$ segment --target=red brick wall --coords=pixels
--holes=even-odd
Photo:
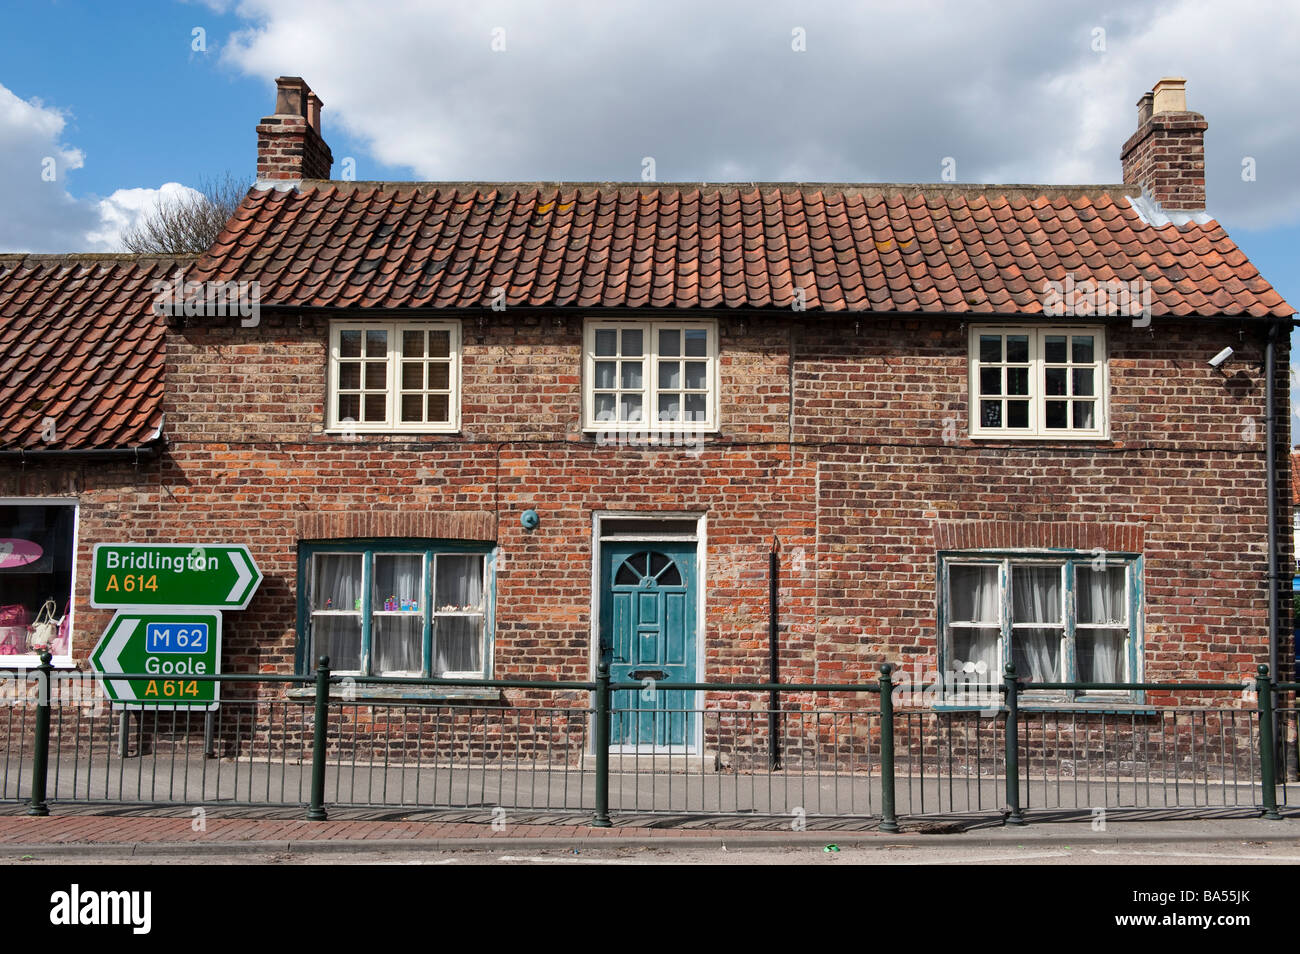
[[[318,132],[309,125],[305,117],[291,116],[268,116],[256,128],[258,138],[257,167],[257,179],[265,180],[329,179],[332,163],[332,153]]]
[[[1124,183],[1139,184],[1166,210],[1203,211],[1206,207],[1204,137],[1208,125],[1201,114],[1189,111],[1160,113],[1145,122],[1125,144],[1121,152]]]
[[[227,669],[290,672],[295,655],[296,543],[327,528],[395,518],[394,532],[461,523],[475,539],[493,525],[505,560],[496,595],[496,673],[503,677],[539,674],[585,678],[589,670],[592,512],[598,510],[708,512],[706,670],[708,679],[762,679],[767,673],[767,555],[774,536],[782,547],[782,658],[785,679],[868,680],[883,661],[935,665],[935,554],[946,534],[978,540],[982,522],[1023,546],[1058,545],[1062,539],[1140,541],[1145,563],[1146,663],[1151,678],[1236,678],[1267,659],[1262,342],[1253,328],[1239,340],[1236,323],[1155,321],[1149,330],[1115,326],[1109,335],[1112,440],[1101,442],[974,442],[967,439],[966,327],[957,321],[841,320],[821,316],[721,318],[722,432],[700,452],[599,447],[580,435],[580,318],[512,312],[464,319],[463,434],[351,440],[323,433],[327,325],[321,319],[264,315],[260,328],[185,328],[168,333],[167,457],[145,470],[88,467],[48,478],[69,481],[82,496],[77,655],[87,654],[109,614],[86,608],[90,546],[109,539],[249,543],[266,579],[248,610],[226,615]],[[0,477],[0,494],[37,493],[46,477],[32,467]],[[1279,511],[1282,544],[1289,551],[1288,454],[1281,453]],[[1220,373],[1204,362],[1228,342],[1238,354]],[[543,519],[535,533],[522,530],[518,514],[531,506]],[[1286,395],[1287,350],[1279,352],[1279,394]]]

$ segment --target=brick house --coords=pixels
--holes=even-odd
[[[14,539],[42,506],[75,510],[65,581],[76,600],[67,661],[82,663],[111,614],[86,605],[92,544],[122,539],[248,543],[266,578],[248,610],[226,616],[226,671],[306,674],[324,653],[337,671],[370,675],[590,678],[602,635],[612,645],[615,676],[707,681],[781,681],[868,682],[889,661],[921,681],[943,672],[994,680],[1006,661],[1035,681],[1122,682],[1240,678],[1272,660],[1287,677],[1293,664],[1269,611],[1269,486],[1278,527],[1289,521],[1287,373],[1293,312],[1204,209],[1203,117],[1186,109],[1181,81],[1163,80],[1139,102],[1138,130],[1123,148],[1123,184],[1078,186],[576,183],[408,183],[333,181],[317,98],[299,78],[280,78],[275,113],[258,124],[258,181],[213,247],[184,273],[189,282],[258,282],[258,316],[153,315],[148,288],[179,264],[11,258],[0,262],[0,315],[4,315],[3,511]],[[1061,710],[1155,705],[1171,697],[1115,690],[1039,694],[1026,702]],[[623,723],[618,745],[704,745],[696,720]],[[523,701],[528,692],[370,687],[364,695]],[[627,693],[623,707],[691,707],[690,693]],[[1275,559],[1290,566],[1289,535],[1277,533]],[[1268,434],[1274,433],[1276,481],[1266,475]],[[41,438],[44,417],[56,417],[58,442]],[[712,693],[693,704],[749,705]],[[1267,422],[1269,364],[1278,399]]]

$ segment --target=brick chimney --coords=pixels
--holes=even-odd
[[[1138,185],[1166,211],[1203,211],[1206,205],[1204,153],[1204,134],[1208,126],[1203,115],[1186,109],[1185,78],[1163,78],[1138,101],[1138,129],[1124,145],[1122,150],[1123,182]]]
[[[274,114],[263,118],[257,126],[258,142],[257,177],[258,181],[277,180],[329,179],[332,163],[332,153],[320,134],[321,101],[300,77],[280,77],[276,80],[277,96]]]

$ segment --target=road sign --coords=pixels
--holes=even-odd
[[[127,704],[130,708],[160,705],[194,708],[214,708],[219,699],[219,682],[196,679],[192,676],[219,674],[221,654],[221,612],[214,610],[193,610],[187,607],[161,607],[136,610],[119,610],[90,655],[91,667],[105,677],[106,692],[113,702]],[[125,673],[147,674],[148,678],[126,680],[112,678]]]
[[[103,608],[138,606],[176,606],[245,609],[263,577],[254,563],[246,546],[219,544],[97,544],[94,548],[91,606]]]

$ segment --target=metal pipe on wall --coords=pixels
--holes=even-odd
[[[1275,390],[1277,321],[1270,323],[1265,349],[1266,456],[1267,535],[1268,613],[1269,667],[1270,678],[1278,681],[1279,639],[1278,624],[1279,620],[1278,567],[1277,555],[1278,541],[1277,511]]]
[[[769,554],[769,623],[770,683],[777,684],[779,680],[779,541],[774,536],[772,548]],[[769,693],[769,742],[770,746],[769,761],[770,767],[775,770],[781,768],[781,746],[780,742],[781,720],[779,692],[773,691]]]

